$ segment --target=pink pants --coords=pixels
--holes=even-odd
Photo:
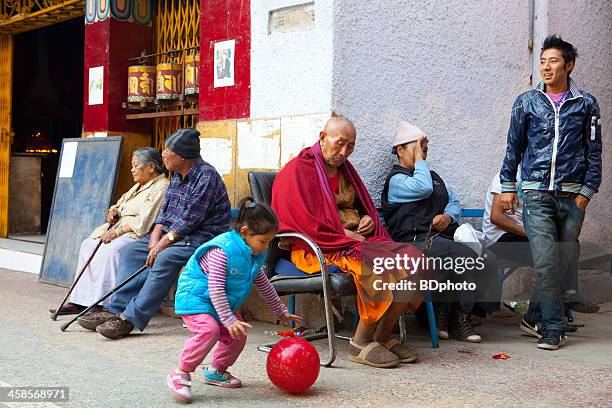
[[[234,364],[244,347],[246,342],[246,336],[241,336],[238,338],[232,338],[227,329],[210,314],[195,314],[191,315],[183,315],[182,318],[188,328],[194,335],[185,342],[184,348],[180,356],[179,369],[188,373],[194,372],[217,343],[219,343],[214,353],[211,365],[216,369],[222,371],[226,371],[228,367]],[[238,319],[242,320],[240,315],[236,313]]]

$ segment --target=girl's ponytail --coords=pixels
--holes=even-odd
[[[238,232],[244,225],[248,228],[251,234],[259,235],[277,231],[279,223],[275,213],[269,206],[263,203],[256,203],[252,197],[245,197],[238,203],[238,215],[234,221],[232,227]]]

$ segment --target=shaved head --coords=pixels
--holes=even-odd
[[[336,168],[343,164],[352,153],[355,145],[356,137],[356,130],[352,122],[346,117],[340,116],[338,117],[331,117],[326,123],[324,129],[319,136],[322,153],[328,169]]]
[[[351,134],[356,135],[356,130],[352,122],[347,118],[343,116],[336,117],[332,117],[325,123],[324,131],[328,133],[334,133],[339,132],[343,134]]]

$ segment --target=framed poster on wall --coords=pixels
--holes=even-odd
[[[234,86],[235,82],[234,77],[234,72],[235,40],[228,40],[226,41],[218,42],[214,44],[214,87],[217,88],[221,87]]]

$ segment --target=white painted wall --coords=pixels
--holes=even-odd
[[[358,132],[358,141],[353,160],[374,197],[379,200],[384,179],[394,160],[390,152],[394,131],[399,119],[408,120],[423,129],[429,136],[429,163],[455,190],[467,207],[483,207],[488,183],[501,166],[510,111],[514,98],[529,87],[530,75],[528,41],[528,0],[508,2],[474,2],[462,0],[427,2],[417,1],[396,1],[340,0],[334,16],[334,44],[333,107],[337,113],[346,115],[355,122]]]
[[[516,95],[530,88],[529,15],[529,0],[505,2],[478,2],[459,0],[425,2],[417,0],[380,0],[336,0],[334,14],[334,57],[332,101],[333,110],[352,119],[358,129],[358,142],[352,160],[378,203],[384,179],[394,160],[390,152],[394,130],[398,121],[402,119],[415,123],[429,135],[429,163],[456,191],[465,207],[483,207],[487,187],[493,175],[500,169],[505,149],[510,110]],[[535,10],[541,24],[567,36],[582,53],[574,78],[598,98],[604,114],[604,131],[608,136],[611,131],[610,113],[612,98],[610,31],[611,12],[608,1],[536,0]],[[606,180],[594,202],[584,230],[583,238],[612,240],[610,197],[612,193],[611,169],[612,151],[607,146],[604,162]],[[541,40],[535,47],[538,59]],[[536,34],[536,40],[544,35],[541,31]]]
[[[293,5],[307,3],[309,0],[257,0],[251,2],[251,118],[265,118],[327,112],[331,110],[332,43],[333,9],[333,0],[315,0],[315,29],[285,33],[276,33],[268,34],[268,14],[270,10]]]
[[[456,191],[465,207],[483,207],[486,189],[492,177],[500,168],[505,148],[510,109],[516,96],[531,87],[531,73],[536,84],[539,79],[537,67],[541,42],[549,33],[558,33],[577,46],[580,56],[573,76],[579,85],[597,97],[602,111],[604,139],[604,181],[590,208],[583,234],[585,240],[612,240],[612,208],[609,204],[612,192],[612,149],[609,142],[612,131],[612,48],[608,45],[612,34],[612,9],[607,0],[534,0],[534,59],[529,52],[529,0],[485,2],[458,0],[424,2],[420,0],[315,0],[316,28],[309,31],[267,34],[267,18],[269,10],[303,2],[299,0],[268,0],[252,2],[252,89],[251,118],[266,118],[328,111],[332,110],[353,120],[358,130],[358,144],[352,159],[377,203],[387,171],[394,160],[389,151],[396,123],[402,119],[415,123],[428,133],[430,139],[429,160],[431,165]]]

